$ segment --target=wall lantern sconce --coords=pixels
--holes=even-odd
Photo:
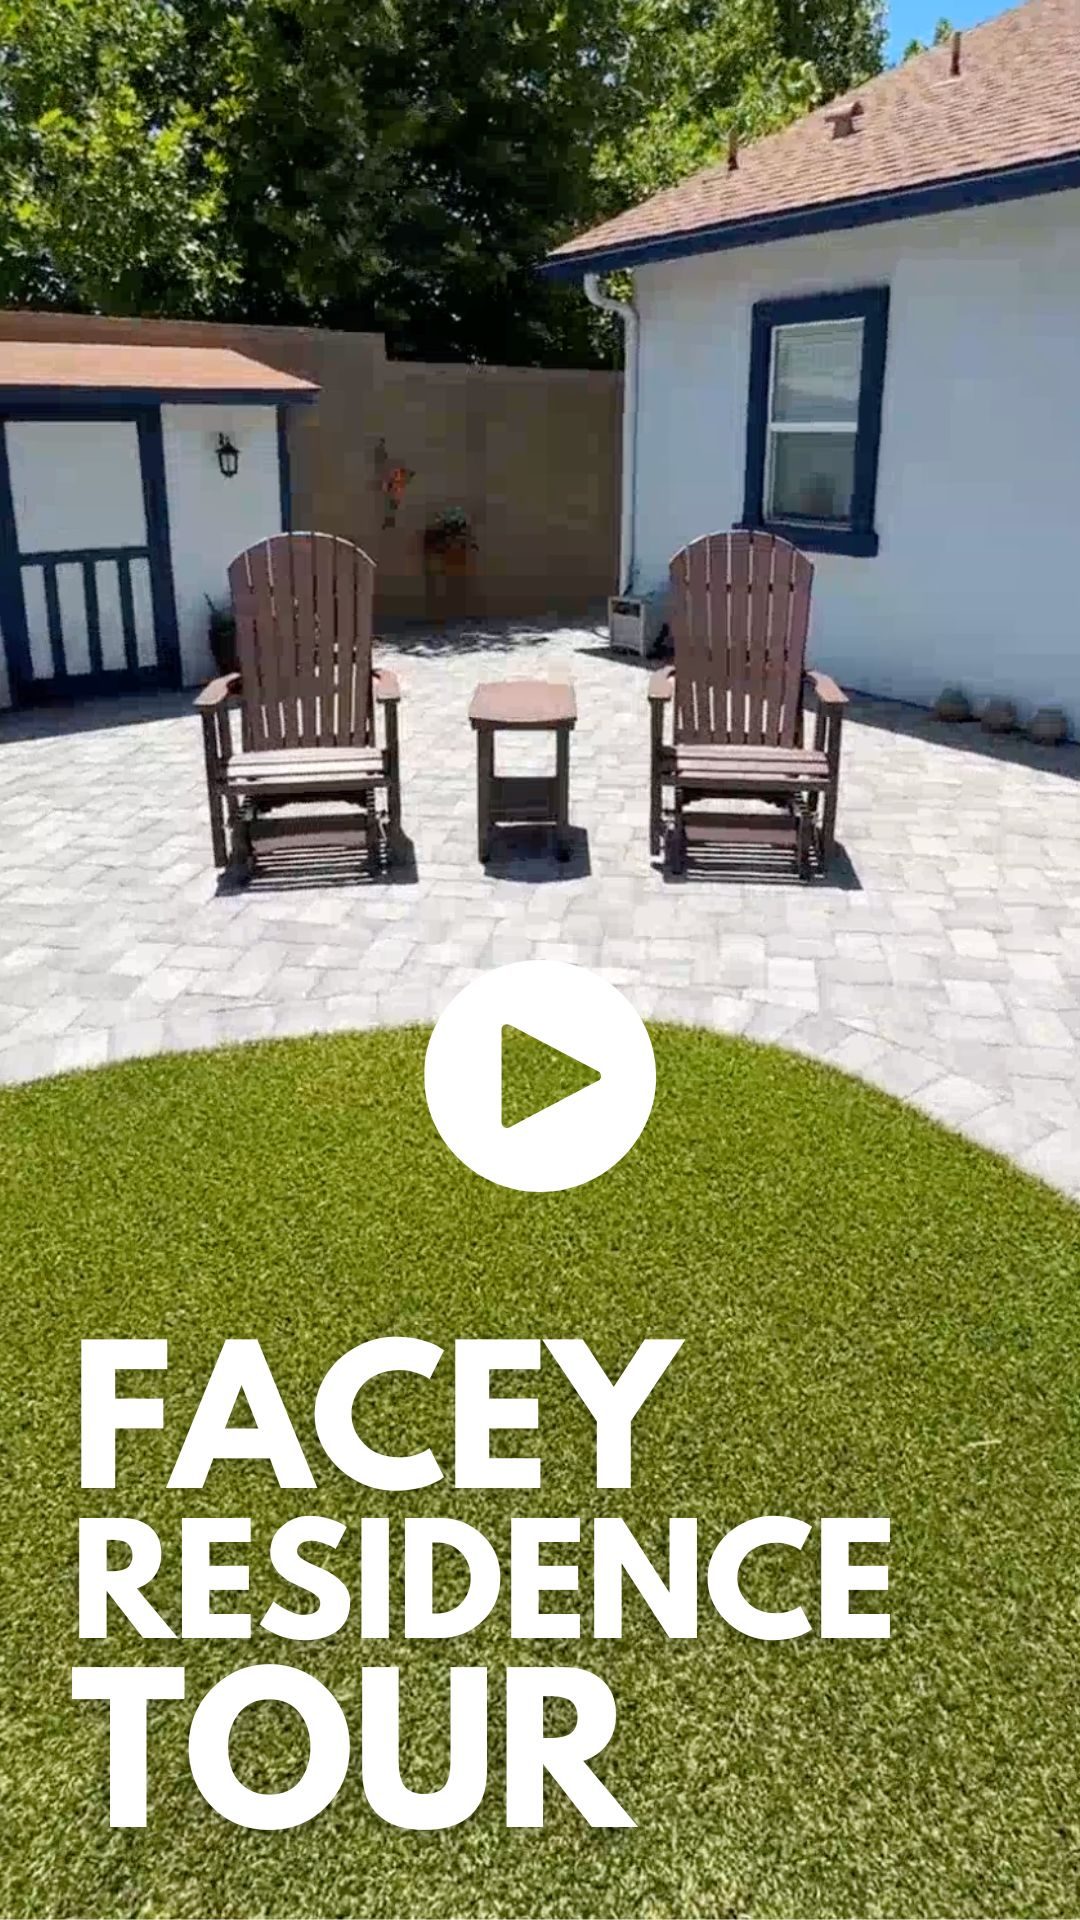
[[[217,444],[217,460],[222,475],[228,479],[236,476],[239,464],[239,450],[226,434],[219,432]]]

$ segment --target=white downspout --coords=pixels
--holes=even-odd
[[[621,596],[632,588],[636,560],[635,549],[635,523],[639,339],[639,316],[633,304],[615,299],[601,291],[599,275],[587,272],[584,277],[584,291],[590,302],[599,309],[618,315],[623,323],[625,347],[624,358],[624,389],[622,435],[622,481],[618,591]]]

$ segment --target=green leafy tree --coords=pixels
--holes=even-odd
[[[931,45],[937,46],[949,42],[954,31],[950,21],[943,17],[938,20]],[[927,44],[917,37],[910,40],[905,47],[901,60],[906,61],[919,54],[928,51]]]
[[[0,0],[0,298],[110,311],[194,314],[384,330],[395,354],[561,364],[606,352],[597,317],[578,293],[539,280],[535,263],[564,236],[721,157],[730,127],[744,140],[776,127],[881,65],[878,0],[456,0],[233,0]]]
[[[224,202],[221,162],[204,139],[200,115],[175,87],[184,46],[183,24],[175,11],[152,0],[0,0],[0,293],[7,299],[113,312],[209,312],[219,305],[237,279],[239,265],[220,224]]]
[[[824,99],[864,79],[880,69],[883,32],[880,10],[872,0],[719,0],[639,0],[631,19],[627,56],[618,87],[623,113],[597,151],[596,175],[611,205],[626,205],[722,160],[731,131],[741,144],[780,129]]]
[[[442,0],[409,0],[399,15],[386,6],[365,11],[348,0],[284,0],[244,7],[232,34],[231,120],[221,136],[228,159],[228,225],[244,259],[239,307],[247,315],[384,329],[393,351],[423,356],[531,359],[578,357],[587,341],[576,303],[535,279],[535,260],[569,225],[591,219],[595,204],[588,129],[600,83],[593,69],[595,4],[579,0],[557,8],[548,0],[466,0],[452,13]]]
[[[824,99],[831,99],[870,78],[882,69],[885,32],[884,11],[879,0],[775,0],[778,43],[787,56],[809,60],[816,70]]]

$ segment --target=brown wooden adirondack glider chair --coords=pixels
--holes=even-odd
[[[663,848],[669,871],[684,872],[689,842],[791,846],[801,879],[826,868],[834,843],[844,694],[827,675],[804,668],[813,569],[809,560],[785,540],[765,533],[740,531],[702,537],[676,555],[671,564],[671,625],[675,662],[652,676],[648,693],[651,721],[650,843],[654,856]],[[772,805],[765,813],[714,813],[701,804],[727,799],[764,800]],[[804,705],[809,697],[816,709],[813,747],[804,746]],[[673,708],[671,739],[665,740],[664,713]]]
[[[397,710],[400,693],[395,675],[372,664],[373,561],[349,541],[317,532],[276,535],[240,554],[229,567],[239,670],[209,684],[194,703],[202,718],[214,864],[250,874],[263,841],[287,838],[308,848],[340,841],[351,815],[298,813],[274,820],[275,811],[295,803],[347,803],[361,813],[370,869],[394,860],[402,845]],[[235,749],[230,722],[230,708],[240,708],[240,750]],[[383,714],[383,745],[376,740],[376,709]]]

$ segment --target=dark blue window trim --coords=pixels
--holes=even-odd
[[[874,517],[890,290],[883,286],[756,303],[753,309],[742,526],[777,533],[803,549],[869,557],[879,551]],[[856,442],[851,526],[841,527],[801,520],[768,520],[763,516],[768,405],[773,329],[778,326],[848,318],[863,319],[862,359]]]
[[[610,271],[803,236],[1007,202],[1080,187],[1080,153],[979,174],[956,177],[866,197],[806,207],[706,227],[549,258],[539,270],[552,279],[580,280],[586,273]]]

